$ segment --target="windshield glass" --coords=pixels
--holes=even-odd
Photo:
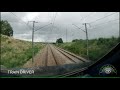
[[[33,76],[55,76],[86,69],[88,67],[97,61],[107,53],[113,48],[120,42],[119,17],[119,12],[1,12],[1,19],[0,23],[1,27],[1,62],[0,64],[2,72],[6,73],[10,75]]]

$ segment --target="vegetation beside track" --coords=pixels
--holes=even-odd
[[[0,65],[2,65],[8,68],[20,67],[21,66],[26,63],[26,62],[32,58],[32,46],[31,42],[27,41],[25,41],[12,38],[14,37],[9,37],[5,35],[1,35],[1,60]],[[39,51],[44,47],[44,44],[40,43],[34,43],[34,52],[35,54]]]
[[[112,38],[103,38],[93,39],[89,40],[89,59],[94,61],[99,59],[100,58],[112,49],[116,44],[120,42],[120,38],[110,37]],[[72,42],[69,42],[61,44],[61,43],[56,46],[58,46],[64,49],[76,54],[85,58],[87,58],[86,49],[86,40],[79,39],[81,40],[75,39],[77,40],[73,40]]]

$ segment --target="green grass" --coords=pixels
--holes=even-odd
[[[111,50],[116,44],[120,42],[120,39],[118,38],[113,37],[109,38],[102,38],[89,40],[89,59],[95,61],[102,57],[103,56]],[[86,40],[78,40],[80,41],[66,43],[60,44],[58,44],[58,46],[71,52],[76,54],[77,55],[81,56],[85,58],[87,58],[86,49]]]
[[[32,49],[31,44],[32,46],[31,42],[19,40],[15,39],[11,37],[8,37],[4,35],[1,35],[1,60],[0,65],[3,65],[8,68],[20,67],[24,64],[29,60],[32,58]],[[44,44],[40,43],[35,43],[34,46],[34,52],[35,54],[44,47]]]

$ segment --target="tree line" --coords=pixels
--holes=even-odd
[[[13,36],[13,30],[10,24],[7,20],[3,21],[4,20],[0,21],[0,26],[1,28],[0,33],[4,35],[11,36]]]

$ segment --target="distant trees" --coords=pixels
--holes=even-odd
[[[76,42],[83,41],[82,39],[76,39],[72,40],[72,42]]]
[[[73,39],[75,40],[72,40],[72,42],[76,42],[80,40],[77,39]]]
[[[1,30],[1,34],[9,36],[13,36],[13,30],[11,26],[8,22],[9,21],[4,20],[6,21],[1,20],[3,21],[0,21]]]
[[[56,43],[63,43],[63,42],[62,38],[60,38],[56,40]]]

